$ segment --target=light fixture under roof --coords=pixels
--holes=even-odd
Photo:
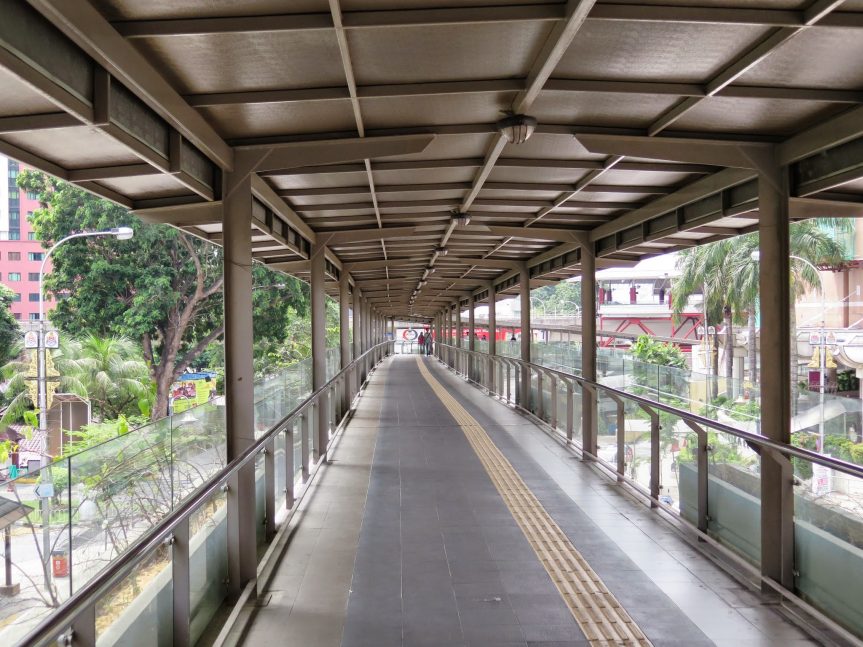
[[[436,248],[436,252],[441,256],[446,256],[448,252],[448,248],[444,246],[443,246]]]
[[[466,226],[470,223],[471,217],[470,213],[462,212],[454,212],[452,215],[452,220],[456,226]]]
[[[538,123],[534,117],[520,114],[510,114],[497,122],[496,126],[499,132],[504,135],[508,142],[514,144],[521,144],[528,140],[535,130]]]

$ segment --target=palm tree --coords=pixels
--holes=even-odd
[[[147,365],[139,347],[128,338],[119,336],[101,337],[90,334],[79,340],[71,340],[55,360],[61,375],[66,377],[68,385],[77,393],[84,394],[89,398],[98,417],[103,420],[113,420],[124,414],[139,412],[139,402],[146,403],[151,390],[151,382]]]
[[[137,346],[127,338],[119,337],[102,338],[92,335],[88,335],[81,340],[66,339],[52,356],[60,375],[60,391],[74,393],[91,401],[95,417],[104,420],[112,420],[129,411],[138,412],[140,402],[145,402],[151,397],[151,383],[147,366]],[[27,385],[32,369],[28,354],[19,354],[0,369],[0,374],[5,382],[5,395],[9,405],[0,419],[0,427],[22,419],[24,412],[36,408]]]
[[[683,309],[689,296],[700,289],[706,289],[708,318],[718,322],[721,312],[726,324],[726,342],[733,340],[731,325],[735,316],[741,320],[745,312],[748,322],[750,343],[749,352],[750,380],[754,383],[756,379],[755,313],[759,290],[759,262],[752,259],[752,252],[758,249],[758,233],[751,233],[736,238],[709,244],[683,252],[678,263],[681,274],[674,286],[673,309],[679,313]],[[818,223],[826,221],[838,231],[850,231],[852,225],[847,219],[822,219],[793,223],[789,229],[789,246],[791,255],[803,258],[816,265],[837,264],[843,260],[844,252],[841,244]],[[804,263],[791,262],[792,340],[796,340],[796,323],[793,308],[797,298],[808,290],[818,287],[820,283],[817,273]],[[726,372],[730,386],[733,370],[733,355],[729,344],[726,356]],[[792,356],[792,374],[796,375],[796,351]]]
[[[759,262],[752,258],[752,252],[758,249],[758,237],[757,232],[738,237],[733,256],[729,261],[734,279],[733,287],[735,306],[738,313],[747,312],[749,317],[749,331],[750,345],[749,349],[750,381],[754,384],[757,378],[756,364],[755,315],[759,292]],[[845,252],[840,242],[821,225],[827,223],[838,233],[852,232],[852,223],[847,219],[832,219],[807,220],[791,224],[789,228],[789,254],[805,259],[814,265],[837,265],[843,260]],[[797,364],[796,349],[796,326],[795,303],[807,291],[820,288],[819,275],[806,264],[791,258],[790,268],[791,278],[791,311],[790,315],[792,354],[792,376],[796,377]]]
[[[690,296],[697,292],[702,292],[706,300],[705,307],[708,319],[704,322],[705,332],[711,321],[716,322],[725,319],[727,339],[732,339],[731,299],[733,276],[728,260],[734,253],[734,240],[728,239],[687,250],[681,253],[677,264],[682,274],[674,281],[672,289],[672,307],[675,313],[682,313]],[[714,346],[710,363],[713,376],[718,375],[718,341],[714,336]],[[730,383],[731,371],[726,358],[726,370]],[[717,384],[714,380],[712,396],[716,397]]]

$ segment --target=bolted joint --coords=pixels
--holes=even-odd
[[[176,541],[175,536],[172,534],[168,536],[162,541],[162,544],[168,546],[172,546],[175,542]]]

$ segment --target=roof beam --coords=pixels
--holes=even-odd
[[[115,77],[222,168],[230,170],[233,165],[233,155],[231,149],[199,112],[186,103],[173,86],[164,79],[146,57],[112,27],[92,4],[86,0],[27,0],[30,4],[111,74]]]
[[[731,62],[721,71],[706,83],[704,96],[687,98],[668,110],[648,127],[648,135],[653,136],[666,129],[708,97],[714,96],[769,56],[781,46],[810,26],[820,20],[833,10],[842,4],[845,0],[816,0],[802,13],[801,24],[793,27],[781,27],[774,30],[735,60]]]
[[[759,142],[745,142],[706,140],[687,138],[591,134],[578,134],[577,139],[589,152],[667,160],[673,160],[701,164],[712,164],[737,168],[755,168],[757,155],[772,145]]]
[[[414,236],[416,231],[416,227],[394,227],[390,228],[376,229],[342,230],[329,234],[329,245],[345,244],[352,243]]]
[[[265,181],[256,174],[251,174],[251,187],[253,195],[273,211],[278,214],[293,228],[311,243],[315,245],[316,239],[316,234],[285,201],[281,199]]]
[[[235,154],[244,156],[246,163],[253,167],[252,171],[257,172],[301,166],[333,164],[373,158],[416,153],[422,152],[436,136],[431,134],[342,139],[331,139],[311,141],[245,146],[237,148]]]
[[[183,36],[209,34],[325,30],[332,30],[334,26],[332,14],[327,13],[296,13],[256,16],[232,16],[208,18],[120,21],[114,23],[115,28],[127,38],[136,38],[162,36]],[[562,8],[552,5],[536,5],[532,6],[507,6],[495,7],[493,11],[486,8],[459,8],[344,12],[342,19],[344,29],[395,28],[408,25],[412,26],[560,20],[563,16]]]
[[[188,205],[180,205],[146,209],[137,209],[132,212],[145,222],[159,224],[167,224],[179,227],[183,227],[222,223],[222,201],[215,201]]]

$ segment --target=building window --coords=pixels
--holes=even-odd
[[[8,240],[11,240],[16,241],[20,240],[20,230],[10,230]],[[10,258],[10,260],[15,260],[15,259]],[[17,260],[20,260],[20,258],[18,259]],[[10,255],[11,257],[11,252]]]
[[[29,301],[32,302],[39,302],[39,293],[30,293],[29,296]]]
[[[12,298],[12,301],[15,302],[20,302],[21,300],[21,294],[19,293],[15,293]]]
[[[29,320],[34,321],[38,321],[39,319],[39,314],[37,313],[30,313],[29,316]]]
[[[29,241],[33,241],[37,240],[35,232],[31,231],[27,233],[27,238]]]
[[[42,261],[44,257],[44,253],[40,252],[28,252],[28,260],[31,261]]]
[[[14,315],[13,315],[16,320],[20,320],[21,318],[21,314],[19,313],[14,313]]]
[[[11,261],[20,261],[21,259],[20,252],[9,252],[8,255],[8,260]]]
[[[39,276],[40,276],[38,272],[29,272],[28,275],[28,280],[31,281],[39,281]]]
[[[17,272],[9,272],[8,275],[8,281],[11,282],[17,282],[21,280],[21,273]]]
[[[39,194],[33,191],[27,191],[26,194],[27,198],[31,200],[38,200],[39,198]]]

